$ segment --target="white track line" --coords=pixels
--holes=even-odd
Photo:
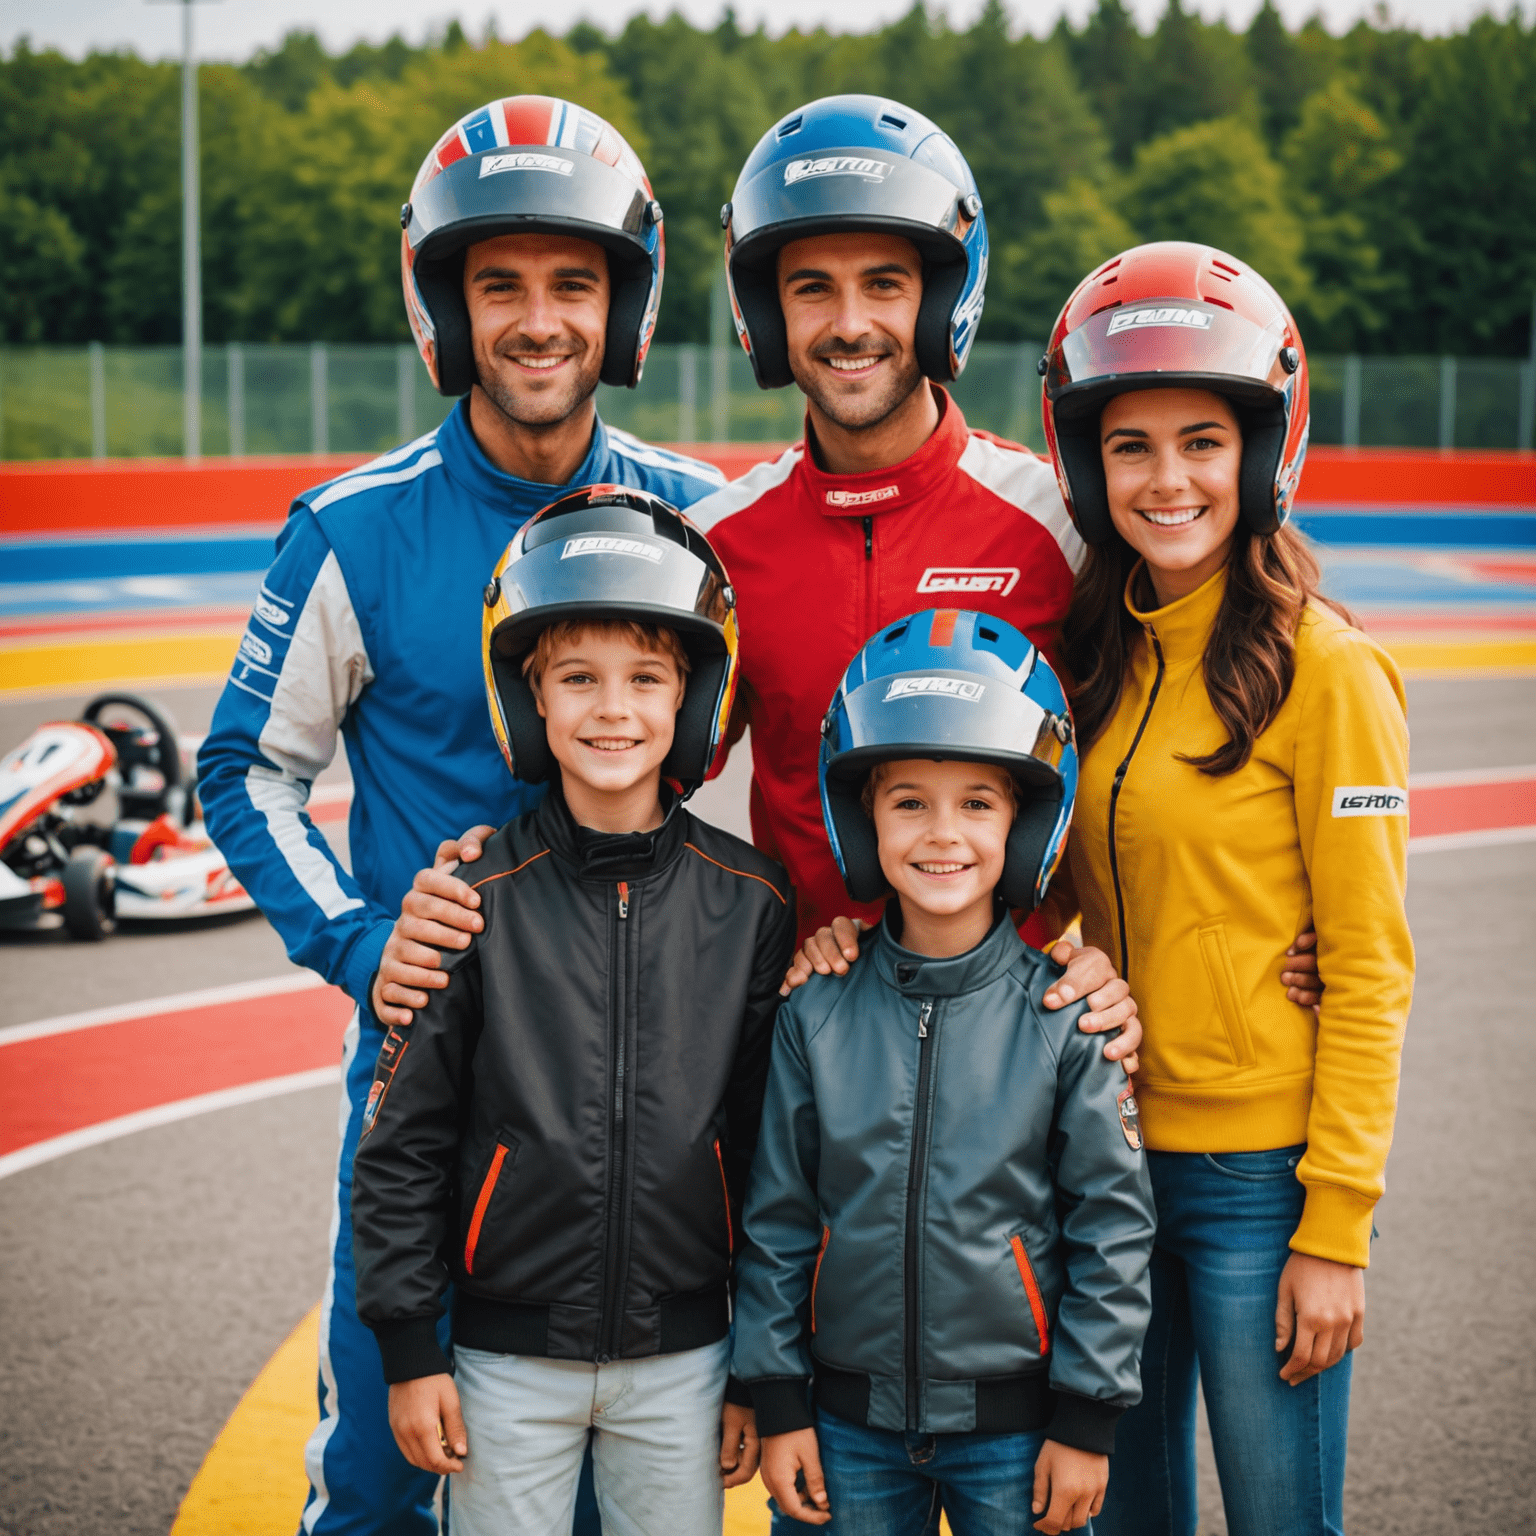
[[[1519,826],[1429,835],[1411,839],[1408,848],[1409,854],[1478,849],[1496,846],[1519,844],[1536,841],[1536,826]]]
[[[145,1130],[221,1110],[340,1082],[340,1066],[329,1066],[187,1098],[109,1120],[27,1146],[0,1157],[0,1180],[73,1152]]]
[[[327,985],[323,978],[313,972],[301,970],[291,974],[188,992],[49,1018],[0,1029],[0,1048],[28,1040],[144,1017],[271,996],[277,996],[320,988]]]
[[[1469,787],[1497,783],[1526,781],[1536,777],[1536,763],[1504,768],[1446,770],[1414,774],[1409,777],[1409,789],[1429,788]]]

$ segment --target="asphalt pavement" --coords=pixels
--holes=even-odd
[[[321,1291],[336,1136],[335,1090],[321,1088],[141,1132],[0,1181],[0,1536],[165,1536],[186,1487],[242,1391]],[[1428,1536],[1448,1531],[1522,1533],[1536,1530],[1536,1287],[1536,1187],[1529,1000],[1536,991],[1536,844],[1418,853],[1410,859],[1410,910],[1419,953],[1419,980],[1406,1053],[1398,1130],[1368,1283],[1367,1341],[1356,1362],[1346,1525],[1353,1536]],[[265,921],[255,915],[193,930],[126,932],[97,947],[48,936],[0,937],[0,1025],[283,972],[289,966]],[[1415,772],[1536,763],[1536,678],[1418,680],[1409,686]],[[696,807],[711,820],[744,828],[745,753]],[[40,720],[73,713],[81,701],[14,701],[0,705],[0,742],[7,747]],[[205,730],[215,689],[155,690],[190,733]],[[1225,1533],[1207,1456],[1201,1536]]]

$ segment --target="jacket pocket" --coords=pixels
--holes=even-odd
[[[734,1234],[731,1216],[729,1188],[723,1164],[723,1156],[719,1139],[713,1141],[713,1147],[719,1171],[724,1205],[724,1215],[728,1254],[734,1255]]]
[[[1242,1068],[1255,1066],[1257,1059],[1223,923],[1213,923],[1200,928],[1197,933],[1200,951],[1235,1065]]]
[[[1040,1288],[1021,1235],[1015,1234],[1009,1241],[1037,1331],[1042,1359],[1049,1355],[1050,1349],[1048,1314]]]
[[[464,1270],[467,1275],[473,1275],[476,1254],[488,1209],[509,1157],[513,1155],[515,1144],[509,1137],[497,1141],[479,1189],[466,1234],[464,1252]]]
[[[814,1335],[816,1331],[816,1295],[822,1266],[830,1239],[830,1227],[824,1225],[815,1265],[810,1295],[810,1331]]]

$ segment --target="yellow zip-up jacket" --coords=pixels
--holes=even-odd
[[[1296,1251],[1364,1267],[1393,1128],[1402,1042],[1412,994],[1414,954],[1405,911],[1408,747],[1405,692],[1396,664],[1378,645],[1322,605],[1309,605],[1299,623],[1290,695],[1240,771],[1215,778],[1178,759],[1213,752],[1228,739],[1204,687],[1202,656],[1225,590],[1224,571],[1185,598],[1147,614],[1127,603],[1144,628],[1115,715],[1084,754],[1068,856],[1086,940],[1115,958],[1137,999],[1146,1034],[1136,1084],[1146,1145],[1153,1150],[1219,1153],[1308,1144],[1297,1173],[1306,1188],[1305,1212],[1290,1245]],[[1314,923],[1324,992],[1320,1015],[1287,1000],[1278,978],[1291,942]]]

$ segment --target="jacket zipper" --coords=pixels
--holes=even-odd
[[[464,1255],[465,1274],[472,1275],[478,1242],[486,1213],[509,1148],[504,1143],[498,1143],[476,1201],[466,1239]]]
[[[824,1225],[815,1265],[810,1296],[810,1332],[814,1335],[816,1331],[816,1296],[822,1264],[830,1240],[830,1227]]]
[[[1156,633],[1148,630],[1156,658],[1156,673],[1143,714],[1127,753],[1117,768],[1113,780],[1108,813],[1108,850],[1115,895],[1120,937],[1120,976],[1129,981],[1128,946],[1124,898],[1121,884],[1116,839],[1118,800],[1130,765],[1144,733],[1164,677],[1164,657]]]
[[[617,921],[614,928],[614,977],[612,1039],[613,1070],[609,1133],[609,1182],[607,1204],[605,1256],[607,1266],[602,1314],[599,1320],[597,1363],[602,1364],[619,1355],[623,1320],[618,1297],[622,1267],[623,1210],[628,1128],[625,1114],[626,1028],[629,892],[627,881],[617,883]]]
[[[1042,1294],[1021,1236],[1013,1235],[1010,1242],[1028,1300],[1039,1340],[1042,1359],[1049,1355],[1050,1349],[1048,1317]]]
[[[933,1013],[933,1000],[923,1001],[918,1020],[919,1059],[907,1193],[904,1263],[905,1358],[906,1364],[906,1428],[915,1432],[920,1425],[921,1401],[919,1378],[921,1355],[919,1312],[919,1200],[926,1172],[933,1035],[928,1027]]]
[[[872,561],[873,555],[873,518],[870,514],[862,518],[864,537],[864,556],[866,561]]]

